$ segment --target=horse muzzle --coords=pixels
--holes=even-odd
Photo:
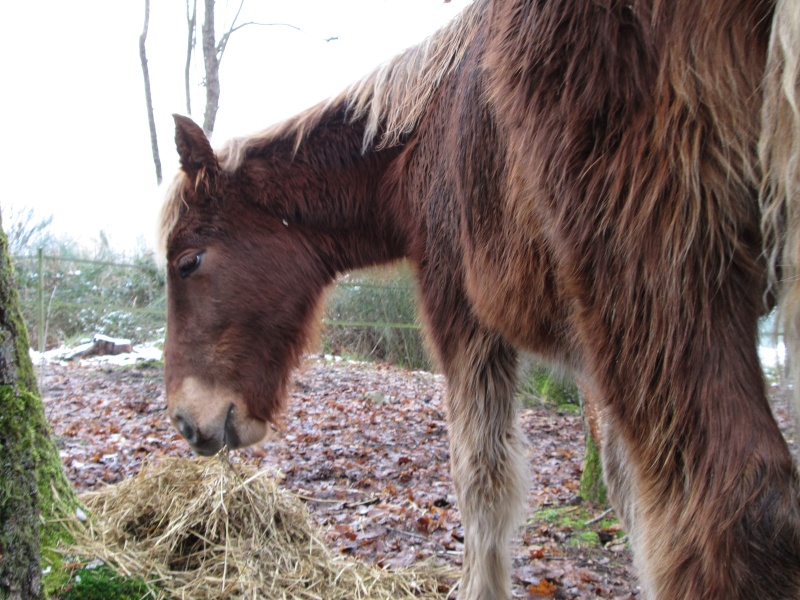
[[[176,391],[168,395],[169,415],[174,426],[198,455],[207,456],[215,454],[225,446],[232,449],[247,446],[258,442],[265,436],[267,429],[266,423],[259,420],[248,417],[244,403],[239,396],[229,391],[206,385],[197,379],[190,377],[184,380]]]
[[[172,419],[173,424],[181,435],[183,436],[196,453],[202,456],[209,456],[215,454],[224,446],[231,448],[235,448],[241,446],[238,435],[232,423],[230,417],[226,419],[221,438],[217,432],[210,436],[201,431],[194,423],[194,422],[178,413]],[[231,404],[229,412],[230,416],[234,408]]]

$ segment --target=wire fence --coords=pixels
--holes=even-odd
[[[163,339],[165,328],[166,301],[164,273],[146,256],[132,262],[49,255],[40,250],[34,255],[12,257],[16,269],[22,309],[27,323],[31,345],[40,350],[71,344],[96,333],[130,339],[135,343]],[[402,268],[380,273],[372,272],[350,275],[340,280],[328,298],[324,318],[323,351],[389,361],[416,367],[429,366],[416,314],[414,286],[409,272]]]

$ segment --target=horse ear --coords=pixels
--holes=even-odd
[[[176,126],[175,139],[182,169],[197,185],[198,177],[208,172],[216,171],[218,167],[216,156],[204,131],[191,119],[178,114],[173,115]]]

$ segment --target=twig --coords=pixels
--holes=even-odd
[[[604,546],[605,549],[611,548],[609,547],[619,545],[626,543],[628,540],[628,535],[623,536],[623,537],[609,541]]]
[[[380,496],[376,496],[365,500],[354,502],[344,502],[343,508],[349,509],[361,506],[367,506],[379,503],[380,501]]]
[[[607,516],[615,509],[609,508],[601,513],[595,517],[585,522],[584,525],[586,526],[594,524],[600,521]]]
[[[339,499],[325,499],[317,498],[310,496],[303,495],[296,492],[292,492],[293,495],[299,499],[307,501],[320,503],[339,504],[344,504],[346,501]]]
[[[301,494],[297,492],[292,492],[293,495],[299,499],[311,502],[334,504],[342,504],[343,508],[347,509],[362,506],[376,504],[381,501],[380,496],[376,496],[360,501],[350,501],[339,499],[329,499],[317,498],[312,496]]]
[[[446,549],[446,546],[440,542],[434,539],[430,538],[411,532],[401,530],[386,526],[386,529],[393,532],[415,538],[423,541],[430,542],[437,544]]]
[[[41,345],[42,348],[46,350],[46,344],[48,333],[52,304],[58,285],[56,284],[53,289],[49,300],[46,312],[43,334],[44,341]],[[38,386],[39,386],[40,394],[44,394],[46,390],[44,388],[44,380],[47,363],[47,361],[43,353],[40,359],[40,366]],[[48,406],[48,417],[50,410]]]

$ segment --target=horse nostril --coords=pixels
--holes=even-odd
[[[198,437],[196,428],[187,420],[181,416],[175,416],[175,424],[180,434],[186,439],[188,443],[193,445],[197,443]]]
[[[231,403],[227,414],[224,429],[224,441],[227,446],[232,449],[240,446],[240,441],[235,429],[233,418],[234,416],[234,405]]]

